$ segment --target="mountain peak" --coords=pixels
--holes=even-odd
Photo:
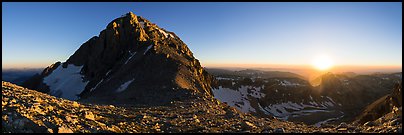
[[[136,16],[132,11],[128,11],[130,12],[126,13],[127,16],[135,16],[136,18]]]
[[[161,28],[142,17],[138,16],[131,12],[115,19],[108,24],[106,29],[102,30],[98,36],[93,37],[79,47],[80,48],[64,62],[62,67],[56,66],[52,66],[49,74],[41,76],[38,80],[40,85],[30,88],[45,91],[49,91],[51,95],[73,99],[77,94],[81,101],[90,102],[96,102],[124,104],[163,104],[175,100],[192,98],[190,95],[211,96],[211,89],[210,82],[213,78],[202,67],[185,43],[180,40],[176,35]],[[65,87],[65,85],[70,83],[71,87]],[[39,87],[41,85],[47,87]]]

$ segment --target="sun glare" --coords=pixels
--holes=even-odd
[[[313,63],[314,68],[319,69],[317,70],[322,70],[322,71],[330,69],[333,65],[333,63],[331,59],[327,56],[325,55],[320,55],[322,56],[318,56],[314,59],[312,65]]]

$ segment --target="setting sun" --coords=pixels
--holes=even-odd
[[[330,69],[333,65],[333,63],[331,59],[327,56],[323,55],[319,56],[317,56],[313,61],[313,63],[312,63],[315,68],[319,70],[326,70]]]

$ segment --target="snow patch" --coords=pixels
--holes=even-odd
[[[337,120],[345,116],[343,115],[341,116],[336,118],[332,118],[322,121],[318,122],[314,124],[316,127],[320,127],[321,125],[329,122],[330,121]]]
[[[258,102],[258,107],[257,109],[261,111],[267,115],[271,115],[276,117],[279,119],[287,120],[290,116],[294,117],[298,117],[307,115],[311,115],[312,113],[321,112],[330,112],[327,110],[327,106],[333,106],[333,100],[329,98],[329,101],[323,102],[320,104],[313,101],[313,98],[310,94],[311,102],[308,104],[304,104],[303,101],[300,103],[291,102],[291,101],[280,103],[273,104],[266,106],[262,106]],[[255,108],[252,108],[249,100],[255,100],[254,98],[261,99],[259,98],[265,97],[265,94],[261,92],[263,86],[256,87],[252,86],[243,86],[236,89],[224,88],[221,86],[217,89],[212,90],[215,98],[223,102],[227,102],[228,106],[232,106],[245,113],[252,112],[256,112]],[[276,88],[275,90],[277,93],[278,91]],[[219,79],[224,79],[223,77]]]
[[[349,80],[345,79],[342,79],[343,86],[344,85],[349,85],[350,84]]]
[[[104,79],[101,80],[101,81],[96,84],[96,86],[91,89],[90,88],[90,92],[91,92],[98,87],[99,84],[103,82]]]
[[[244,90],[242,91],[248,92],[248,89],[250,89],[251,93],[246,93],[246,95],[249,95],[256,98],[260,98],[259,99],[265,96],[267,94],[262,93],[261,91],[261,87],[248,87],[248,88],[244,86],[243,86],[240,88]]]
[[[266,115],[268,113],[280,119],[287,120],[289,116],[296,117],[306,115],[310,115],[311,113],[320,112],[329,112],[325,107],[321,107],[303,104],[303,103],[297,104],[299,103],[294,103],[290,101],[282,103],[274,104],[273,104],[263,108],[261,106],[260,110],[263,110]],[[310,102],[310,104],[317,104],[314,102]],[[293,110],[289,112],[288,110]]]
[[[173,38],[175,37],[171,34],[165,32],[164,30],[158,29],[160,33],[164,34],[164,35],[167,39],[169,35],[171,37]]]
[[[326,97],[333,103],[335,103],[332,98],[331,98],[327,96]]]
[[[312,105],[318,106],[319,105],[315,102],[308,102]]]
[[[129,52],[131,55],[125,62],[126,65],[127,63],[136,53],[137,52],[131,53],[130,51]]]
[[[151,46],[147,46],[149,47],[145,50],[144,55],[153,47],[153,45],[149,45]]]
[[[293,83],[286,80],[282,80],[280,85],[285,86],[298,86],[301,84],[297,83]]]
[[[214,89],[212,90],[215,98],[221,101],[222,102],[228,102],[226,103],[230,106],[232,106],[245,113],[251,112],[255,112],[257,111],[253,108],[248,100],[247,95],[248,95],[247,91],[247,87],[243,86],[238,91],[227,88],[223,88],[222,86],[219,86],[219,89]]]
[[[228,78],[220,77],[216,77],[217,80],[235,80],[232,78]]]
[[[268,111],[263,108],[262,107],[258,102],[258,105],[259,109],[267,115],[271,115]]]
[[[146,27],[144,26],[145,22],[139,22],[139,23],[142,28]]]
[[[67,99],[72,100],[77,100],[78,96],[77,95],[81,93],[84,89],[88,82],[89,81],[83,81],[83,75],[79,74],[83,66],[76,66],[72,64],[68,64],[66,68],[63,68],[61,64],[59,67],[55,69],[52,73],[43,79],[44,83],[49,86],[50,91],[50,95]]]
[[[126,90],[129,85],[130,84],[135,80],[133,79],[131,80],[130,80],[122,84],[116,91],[117,92],[121,92],[125,90]]]
[[[334,104],[328,101],[325,102],[321,105],[325,106],[323,105],[333,107],[334,105]]]
[[[110,69],[106,74],[107,77],[111,71]]]

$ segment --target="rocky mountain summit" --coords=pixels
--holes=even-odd
[[[184,42],[174,33],[159,27],[155,24],[142,17],[129,12],[121,17],[115,19],[107,25],[106,29],[100,32],[99,36],[93,37],[83,44],[80,47],[66,62],[56,62],[45,69],[41,74],[36,76],[25,82],[23,86],[53,95],[59,97],[72,100],[79,100],[83,102],[113,104],[143,104],[152,105],[165,104],[175,100],[185,100],[182,98],[191,98],[195,96],[211,96],[211,84],[213,77],[205,71]]]
[[[304,124],[285,121],[274,118],[259,118],[249,114],[243,113],[232,107],[213,98],[199,98],[188,101],[175,101],[163,106],[144,107],[89,104],[72,101],[52,96],[3,81],[2,84],[2,133],[112,133],[170,133],[199,132],[226,133],[224,132],[241,133],[251,132],[258,133],[341,133],[372,132],[402,132],[402,125],[401,121],[395,121],[396,125],[390,126],[354,125],[343,123],[336,125],[330,125],[319,127]],[[393,123],[393,121],[385,120],[385,123]]]

